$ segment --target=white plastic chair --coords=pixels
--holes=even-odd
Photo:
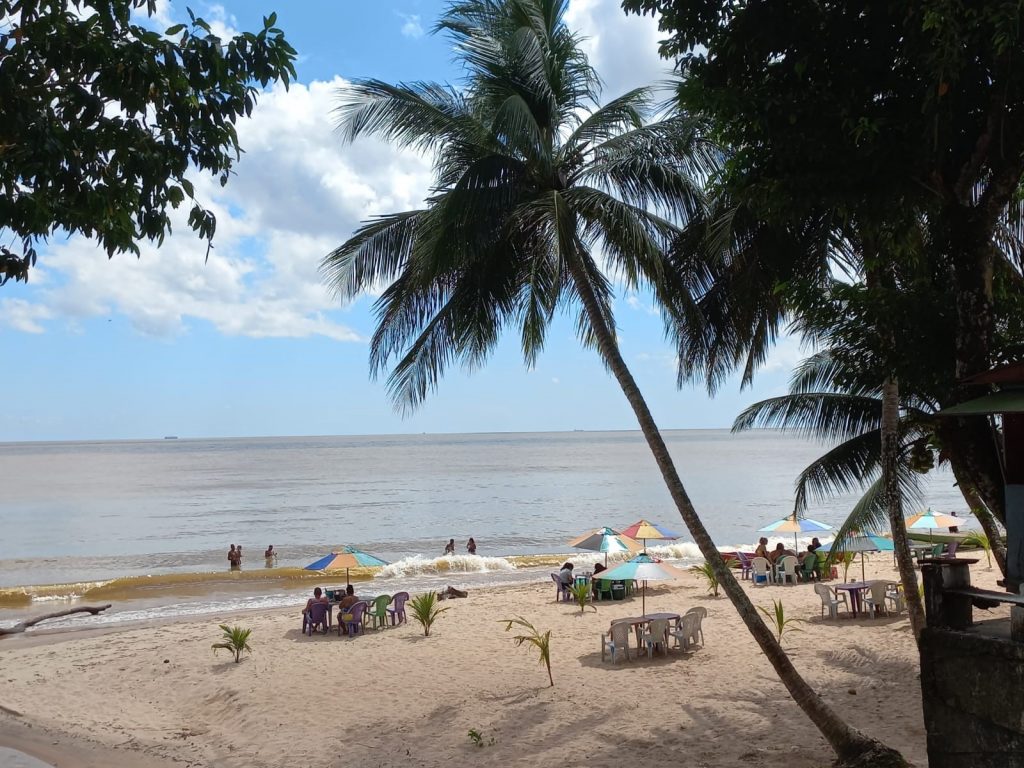
[[[755,585],[767,585],[771,583],[773,576],[770,562],[765,557],[755,557],[752,562],[752,583]]]
[[[696,643],[701,631],[700,629],[701,617],[698,613],[688,613],[677,620],[675,628],[669,633],[676,641],[676,648],[680,648],[685,651],[690,649],[691,644]]]
[[[707,608],[699,606],[690,609],[686,611],[686,615],[694,615],[697,617],[696,622],[696,634],[693,638],[696,642],[698,634],[701,646],[704,646],[704,638],[702,628],[702,620],[707,617],[708,613]]]
[[[893,609],[896,614],[900,614],[906,609],[906,605],[902,585],[898,582],[892,582],[890,581],[886,583],[886,600],[893,604]]]
[[[791,580],[794,585],[798,584],[799,580],[798,575],[799,564],[797,558],[792,556],[783,556],[777,563],[777,568],[778,578],[781,583],[785,584],[787,580]]]
[[[602,633],[601,638],[602,643],[601,652],[602,663],[605,659],[606,651],[610,651],[612,663],[615,663],[617,653],[622,652],[628,662],[630,660],[629,651],[629,637],[631,633],[631,626],[625,623],[621,623],[612,625],[608,634]]]
[[[653,650],[660,644],[664,652],[667,656],[668,646],[669,621],[665,619],[657,619],[650,622],[648,626],[648,630],[642,635],[642,642],[646,644],[649,659],[653,654]]]
[[[887,594],[888,588],[888,582],[879,580],[869,582],[869,586],[870,594],[863,596],[862,601],[866,609],[870,612],[870,616],[873,617],[879,613],[884,613],[886,609],[885,604],[890,595]]]
[[[818,583],[813,585],[814,591],[821,597],[821,608],[820,615],[823,615],[826,606],[829,611],[831,619],[838,619],[838,607],[840,603],[844,604],[849,611],[849,606],[845,594],[835,592],[826,585]]]

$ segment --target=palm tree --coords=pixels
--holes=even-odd
[[[596,252],[630,289],[648,287],[663,306],[671,307],[686,287],[667,249],[682,223],[702,209],[701,183],[715,170],[718,154],[686,115],[645,123],[651,111],[651,92],[636,89],[598,108],[598,78],[563,20],[568,0],[468,0],[452,3],[436,28],[450,34],[468,75],[464,89],[419,82],[394,86],[374,80],[359,81],[343,92],[338,121],[348,139],[372,133],[401,145],[435,152],[435,190],[423,209],[387,215],[366,224],[324,260],[325,277],[340,296],[348,300],[381,283],[389,284],[376,304],[378,327],[371,341],[371,366],[376,373],[395,363],[388,380],[392,396],[403,408],[415,407],[435,387],[447,366],[457,361],[471,367],[482,364],[507,325],[517,327],[527,364],[537,359],[554,312],[567,303],[580,309],[577,326],[583,344],[596,350],[628,399],[682,519],[748,628],[798,705],[813,721],[843,761],[871,755],[903,765],[900,755],[845,724],[800,676],[724,562],[695,511],[652,416],[616,345],[612,283]]]

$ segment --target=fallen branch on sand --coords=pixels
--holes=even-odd
[[[43,621],[55,618],[81,613],[88,613],[92,615],[96,615],[112,606],[109,604],[100,606],[85,606],[44,614],[22,622],[8,628],[0,628],[0,638],[9,635],[23,633],[29,628]]]

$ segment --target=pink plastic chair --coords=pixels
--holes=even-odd
[[[369,605],[364,601],[359,601],[347,609],[341,609],[338,619],[339,637],[343,626],[347,631],[348,635],[351,639],[356,633],[362,633],[362,626],[363,614]]]
[[[315,628],[321,628],[325,634],[329,629],[328,617],[330,604],[319,602],[314,602],[304,617],[304,622],[303,631],[310,637]]]
[[[392,601],[392,606],[386,609],[391,619],[392,627],[402,623],[406,623],[407,619],[405,611],[405,603],[410,597],[409,592],[399,592],[394,595]]]

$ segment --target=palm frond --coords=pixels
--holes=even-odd
[[[415,239],[417,217],[423,214],[424,210],[414,210],[378,217],[362,225],[343,245],[329,253],[321,262],[320,269],[330,289],[343,300],[350,300],[379,283],[389,282],[397,277],[405,267]]]
[[[757,427],[795,431],[798,435],[828,442],[860,436],[866,431],[878,429],[881,418],[881,404],[878,399],[830,392],[811,392],[781,396],[761,401],[752,405],[739,414],[734,421],[732,431],[738,432]]]

